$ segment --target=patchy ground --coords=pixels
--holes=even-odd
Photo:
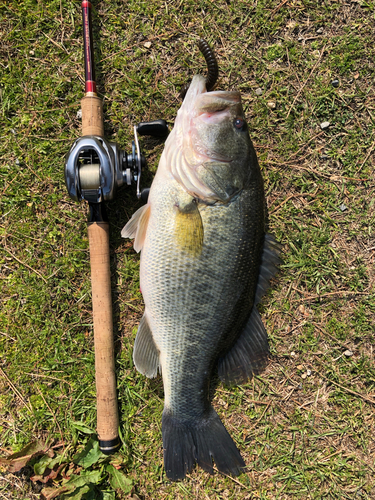
[[[83,91],[82,33],[80,3],[64,0],[47,2],[4,0],[0,6],[0,237],[0,442],[2,461],[0,467],[0,498],[18,499],[46,498],[222,499],[375,498],[373,479],[375,470],[374,263],[375,34],[373,0],[311,2],[307,0],[210,1],[94,2],[94,35],[99,93],[104,99],[106,136],[130,151],[133,123],[164,117],[172,127],[180,103],[179,90],[194,73],[204,71],[204,62],[195,44],[202,35],[215,48],[220,68],[219,89],[240,89],[251,134],[263,172],[270,215],[270,229],[284,246],[284,264],[260,310],[271,340],[272,361],[262,376],[233,391],[219,385],[213,403],[245,459],[247,470],[236,479],[195,469],[183,483],[168,482],[163,471],[161,428],[163,397],[161,380],[146,380],[134,370],[131,355],[136,329],[144,307],[139,288],[139,259],[130,242],[120,239],[120,230],[139,205],[133,188],[124,189],[108,208],[111,226],[112,286],[115,309],[116,358],[123,447],[117,456],[108,460],[97,451],[97,443],[91,437],[96,421],[90,279],[86,224],[87,206],[69,201],[64,182],[64,157],[81,128],[78,112]],[[153,139],[141,140],[149,167],[142,180],[149,186],[164,144]],[[24,447],[33,441],[38,451],[30,454]]]

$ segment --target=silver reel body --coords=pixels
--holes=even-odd
[[[75,141],[66,157],[65,170],[65,179],[69,195],[75,201],[85,200],[91,203],[98,203],[111,200],[115,197],[116,190],[123,185],[130,185],[133,180],[138,181],[140,177],[142,162],[142,158],[136,154],[134,143],[132,155],[128,155],[123,151],[119,149],[116,143],[109,142],[100,136],[83,136]]]
[[[140,183],[141,173],[146,164],[145,158],[141,153],[137,134],[151,136],[164,139],[168,134],[168,127],[166,121],[161,119],[150,122],[143,122],[134,127],[134,141],[132,141],[132,153],[127,155],[124,150],[120,150],[116,143],[108,141],[101,136],[93,135],[84,136],[76,140],[66,156],[65,167],[65,180],[69,195],[75,201],[85,200],[93,204],[114,199],[117,189],[124,185],[129,185],[133,182],[137,182],[137,197],[147,202],[149,188],[140,189]]]

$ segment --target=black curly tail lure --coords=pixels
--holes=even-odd
[[[218,65],[217,60],[213,51],[206,41],[203,39],[199,40],[198,47],[205,59],[207,66],[208,73],[206,79],[206,87],[207,91],[212,90],[218,78]],[[180,93],[180,97],[183,99],[185,96],[190,85],[190,82],[181,89]]]

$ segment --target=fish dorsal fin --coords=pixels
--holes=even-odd
[[[280,256],[281,250],[281,245],[276,241],[272,235],[266,233],[264,242],[260,268],[254,303],[249,319],[240,335],[231,349],[224,357],[219,360],[218,366],[220,379],[227,385],[232,385],[243,383],[254,375],[260,373],[267,363],[269,349],[268,345],[267,334],[257,309],[256,306],[260,301],[270,285],[270,279],[275,275],[282,260]]]
[[[272,235],[267,233],[265,237],[258,280],[255,297],[255,304],[258,304],[261,300],[263,296],[270,286],[270,279],[275,275],[278,270],[279,266],[282,262],[280,255],[281,253],[281,245],[276,241]]]
[[[161,373],[159,358],[159,352],[153,340],[152,333],[147,320],[146,312],[145,312],[139,325],[135,341],[133,355],[133,360],[137,370],[142,374],[149,378],[155,378],[159,369]]]
[[[267,363],[269,351],[267,334],[258,311],[254,305],[248,321],[236,342],[229,352],[223,357],[219,359],[218,366],[218,373],[221,380],[228,386],[244,383],[254,375],[258,374],[263,370]]]
[[[150,215],[150,205],[146,204],[136,211],[128,222],[122,230],[121,235],[124,238],[136,238],[133,245],[136,252],[138,252],[142,249],[144,242],[146,234],[149,219]]]

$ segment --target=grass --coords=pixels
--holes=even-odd
[[[86,226],[87,206],[69,200],[64,183],[64,156],[80,133],[79,107],[83,91],[82,33],[79,1],[3,1],[0,6],[0,136],[0,302],[0,444],[3,458],[34,440],[56,447],[48,463],[48,452],[33,457],[19,473],[1,465],[0,498],[39,498],[42,487],[61,488],[63,472],[67,477],[79,476],[81,483],[74,491],[61,493],[61,498],[224,499],[374,498],[375,367],[374,362],[374,237],[375,53],[373,45],[375,5],[373,1],[215,1],[94,2],[94,34],[99,92],[104,99],[106,135],[129,151],[134,123],[163,117],[172,125],[180,104],[179,87],[205,66],[195,44],[203,35],[216,49],[220,70],[219,89],[240,89],[265,182],[271,230],[284,245],[285,263],[261,309],[270,338],[272,361],[261,377],[231,391],[220,385],[213,404],[240,448],[248,468],[236,479],[194,470],[182,484],[166,481],[162,464],[161,417],[163,397],[161,380],[147,381],[134,370],[131,355],[136,330],[143,308],[139,285],[139,258],[128,241],[120,239],[120,230],[139,205],[133,188],[124,189],[108,207],[111,226],[112,286],[114,305],[116,360],[123,446],[117,457],[107,460],[95,452],[95,442],[89,438],[96,421],[89,259]],[[143,174],[144,186],[150,183],[164,144],[144,138],[141,145],[148,158],[148,171]],[[60,473],[46,484],[29,479],[42,468],[43,460]],[[112,464],[132,483],[131,491],[114,475]],[[93,464],[76,457],[79,452],[95,458]],[[326,130],[319,128],[323,121],[331,122]]]

